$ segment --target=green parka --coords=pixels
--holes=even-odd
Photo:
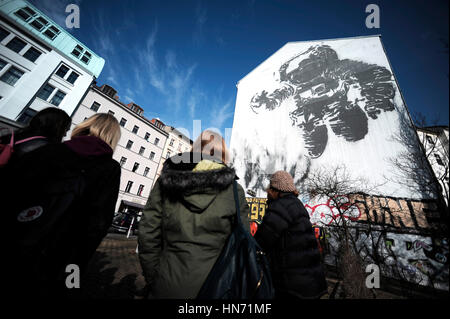
[[[144,275],[150,290],[150,297],[161,298],[191,299],[196,297],[202,285],[218,257],[231,231],[231,226],[236,213],[232,182],[237,179],[234,169],[223,165],[207,163],[204,160],[198,164],[193,162],[193,153],[184,153],[166,160],[162,172],[151,193],[139,224],[139,256]],[[249,231],[249,209],[243,188],[238,183],[238,189],[241,217],[245,226]],[[189,159],[187,163],[178,163],[180,156]]]

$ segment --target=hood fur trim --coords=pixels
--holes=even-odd
[[[159,181],[162,189],[169,193],[175,194],[188,193],[210,189],[220,191],[226,188],[235,180],[236,176],[235,170],[229,167],[225,167],[221,169],[218,169],[203,171],[181,170],[173,169],[166,167],[159,178]]]

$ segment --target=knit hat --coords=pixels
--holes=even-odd
[[[271,177],[270,182],[270,186],[275,189],[284,192],[293,192],[297,191],[297,190],[294,184],[294,181],[292,177],[288,172],[284,171],[276,171]]]

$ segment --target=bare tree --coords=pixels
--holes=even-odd
[[[342,279],[342,286],[343,292],[346,298],[370,298],[374,296],[369,289],[365,286],[365,280],[366,276],[363,268],[363,264],[359,254],[359,249],[352,228],[352,220],[351,213],[356,207],[357,203],[351,199],[351,195],[362,193],[367,193],[375,189],[376,185],[371,187],[369,182],[363,178],[354,178],[348,171],[344,165],[326,168],[322,167],[311,172],[304,185],[311,198],[325,199],[330,202],[337,213],[332,215],[332,222],[326,226],[328,231],[336,242],[336,252],[335,265],[338,272]]]

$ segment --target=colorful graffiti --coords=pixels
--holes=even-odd
[[[340,196],[334,200],[328,199],[326,203],[319,204],[311,206],[310,204],[304,205],[308,212],[310,216],[311,221],[315,223],[320,223],[326,225],[330,225],[333,221],[337,221],[340,217],[340,214],[336,204],[339,205],[343,218],[348,219],[354,221],[358,220],[361,216],[361,212],[358,206],[352,204],[348,196]]]
[[[332,231],[332,222],[340,217],[334,202],[338,202],[351,229],[352,239],[356,250],[360,252],[365,262],[373,263],[377,256],[382,256],[384,266],[385,275],[394,277],[400,275],[402,279],[422,285],[432,285],[437,288],[448,290],[449,269],[448,264],[448,239],[431,237],[429,230],[433,224],[429,221],[439,215],[438,206],[434,201],[428,200],[421,201],[398,198],[362,195],[358,195],[340,196],[334,201],[329,199],[323,202],[311,200],[304,204],[310,216],[316,238],[325,263],[334,265],[339,243]],[[251,231],[253,236],[256,231],[258,224],[263,218],[266,208],[266,199],[258,198],[247,198],[251,213]],[[367,230],[369,220],[375,228],[371,231]],[[372,245],[375,241],[376,245]]]

